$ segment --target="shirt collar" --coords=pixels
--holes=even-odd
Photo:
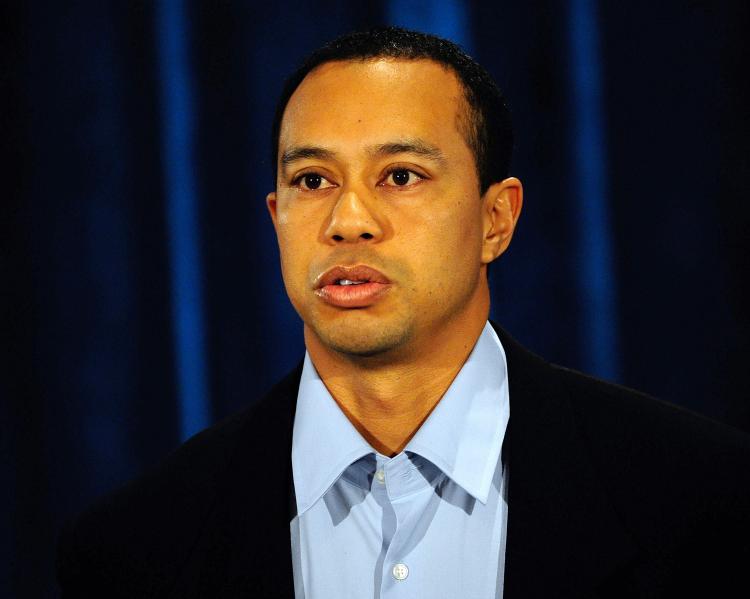
[[[298,515],[300,515],[312,506],[340,476],[351,463],[368,454],[375,453],[373,449],[354,427],[329,393],[311,361],[310,356],[306,353],[300,381],[293,431],[292,450],[292,468]]]
[[[509,417],[507,369],[505,354],[499,339],[490,324],[486,324],[470,355],[438,404],[404,449],[429,460],[466,491],[482,503],[486,503]],[[317,372],[308,354],[306,353],[299,388],[293,432],[292,451],[293,476],[298,515],[304,513],[333,485],[347,467],[357,460],[375,451],[353,426],[331,396]]]
[[[438,404],[405,448],[431,461],[464,490],[482,503],[486,503],[495,470],[498,462],[509,417],[509,399],[506,357],[501,343],[491,324],[487,323],[467,360]]]

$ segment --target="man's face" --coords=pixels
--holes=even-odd
[[[289,298],[306,325],[306,331],[328,348],[350,355],[375,355],[413,347],[424,349],[432,334],[467,311],[478,307],[482,264],[488,261],[483,243],[487,226],[473,155],[458,125],[463,113],[463,90],[454,74],[431,60],[381,60],[326,63],[309,74],[290,98],[280,128],[277,192],[268,195],[268,205],[278,237],[284,281]]]

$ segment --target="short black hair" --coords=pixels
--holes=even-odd
[[[513,134],[510,113],[504,96],[488,72],[453,42],[428,34],[395,27],[381,27],[342,36],[315,50],[287,80],[277,103],[272,129],[271,163],[275,173],[277,166],[280,128],[283,115],[290,98],[307,75],[319,66],[331,62],[385,58],[413,60],[425,59],[434,61],[451,70],[457,77],[463,88],[466,102],[466,113],[463,127],[467,142],[474,155],[479,183],[482,193],[493,183],[501,181],[509,176],[513,145]]]

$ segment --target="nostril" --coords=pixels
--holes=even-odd
[[[339,235],[334,235],[332,236],[335,241],[343,241],[343,237]]]
[[[373,235],[369,233],[365,233],[361,234],[361,237],[367,240],[372,239],[373,237]]]

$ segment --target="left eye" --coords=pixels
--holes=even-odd
[[[398,186],[401,187],[417,183],[422,177],[413,171],[406,169],[397,169],[390,172],[384,182],[384,185]]]

